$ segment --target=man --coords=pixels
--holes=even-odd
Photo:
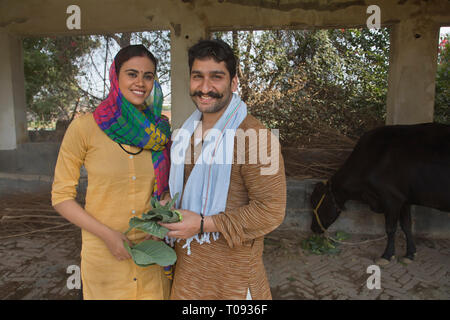
[[[190,85],[190,94],[197,109],[185,122],[180,130],[174,134],[171,152],[171,169],[169,182],[171,198],[178,192],[180,196],[175,204],[184,217],[181,222],[162,225],[169,229],[168,236],[176,240],[175,245],[177,260],[171,295],[171,299],[271,299],[270,289],[262,259],[264,235],[275,229],[284,220],[286,201],[286,187],[284,165],[277,138],[256,119],[247,113],[246,105],[233,91],[237,91],[236,59],[231,48],[221,40],[203,40],[189,49]],[[262,155],[270,155],[270,163],[264,159]],[[242,148],[243,138],[248,140]]]

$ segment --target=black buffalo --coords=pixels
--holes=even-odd
[[[450,211],[450,126],[436,123],[427,123],[414,125],[397,125],[381,127],[370,131],[363,135],[342,167],[325,183],[317,183],[311,196],[312,207],[317,208],[318,220],[314,214],[310,230],[316,233],[320,233],[324,231],[319,223],[326,229],[337,219],[341,211],[345,209],[344,205],[347,200],[355,200],[363,202],[369,205],[372,211],[379,213],[384,213],[387,238],[387,246],[381,258],[389,261],[394,257],[395,251],[394,239],[398,220],[406,237],[407,247],[405,261],[413,260],[416,250],[412,235],[410,205],[419,205],[434,208],[445,211]]]

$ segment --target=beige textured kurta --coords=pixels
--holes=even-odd
[[[191,255],[187,255],[187,250],[182,248],[184,240],[176,243],[175,248],[177,255],[174,280],[171,293],[171,299],[245,299],[249,288],[253,299],[271,299],[271,293],[262,258],[264,235],[272,231],[281,224],[285,216],[286,198],[286,186],[284,164],[280,149],[278,149],[278,170],[274,170],[272,175],[261,175],[261,169],[270,166],[261,164],[260,146],[253,144],[249,147],[249,143],[245,144],[246,164],[237,164],[236,158],[237,152],[237,143],[235,138],[234,153],[234,162],[232,167],[226,208],[225,212],[213,216],[213,220],[220,233],[219,239],[210,243],[198,244],[195,240],[191,242]],[[265,128],[260,122],[251,115],[247,116],[238,128],[245,130],[252,128],[258,133],[267,135],[268,148],[270,151],[270,131],[262,132],[257,131]],[[193,168],[192,164],[185,166],[185,184]],[[249,164],[249,155],[254,155],[258,155],[258,164]],[[190,163],[194,163],[194,155],[192,151]],[[264,154],[271,154],[266,150],[262,150]]]

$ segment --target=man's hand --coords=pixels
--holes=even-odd
[[[160,225],[169,229],[167,236],[182,239],[186,239],[192,237],[200,232],[201,219],[200,215],[192,211],[180,209],[178,211],[182,214],[183,218],[181,222],[171,223],[159,223]]]

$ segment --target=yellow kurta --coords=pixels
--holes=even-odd
[[[134,216],[139,216],[150,209],[150,203],[155,178],[150,150],[145,150],[137,155],[130,155],[125,152],[99,128],[91,114],[87,114],[72,121],[63,139],[57,161],[52,191],[52,205],[71,199],[75,199],[81,166],[84,165],[88,173],[88,186],[86,196],[85,210],[97,220],[115,230],[122,232],[127,231],[129,219]],[[167,299],[170,293],[170,282],[164,274],[163,268],[157,265],[144,268],[136,266],[131,258],[120,262],[110,253],[103,240],[82,229],[81,269],[84,299]],[[139,243],[146,234],[134,229],[127,236],[132,242]],[[139,148],[123,145],[127,151],[136,152]]]

